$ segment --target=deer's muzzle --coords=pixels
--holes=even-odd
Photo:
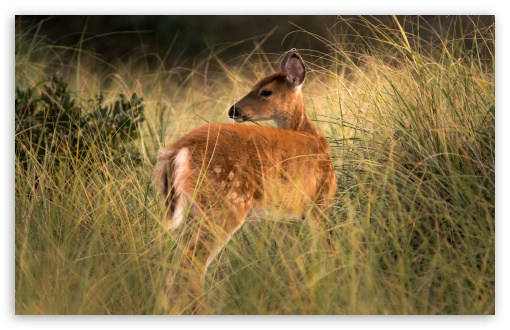
[[[242,114],[242,112],[240,108],[233,105],[229,110],[228,114],[230,118],[234,119],[235,121],[239,123],[245,121],[246,119]]]

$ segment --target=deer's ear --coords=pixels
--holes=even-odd
[[[306,73],[305,65],[301,57],[298,53],[295,48],[294,48],[286,53],[281,63],[281,70],[287,74],[287,79],[292,85],[296,87],[301,85],[304,81]]]

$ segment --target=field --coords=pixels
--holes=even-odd
[[[323,42],[330,51],[324,54],[308,49],[299,49],[309,69],[303,91],[308,114],[330,141],[338,186],[336,203],[330,213],[334,254],[328,255],[316,242],[316,234],[304,222],[270,217],[251,217],[211,265],[206,276],[206,303],[211,314],[495,314],[495,86],[494,29],[477,29],[473,35],[453,39],[437,34],[438,41],[430,44],[396,25],[374,25],[368,21],[362,23],[377,36],[360,48],[339,37],[309,35]],[[182,298],[171,304],[165,294],[167,275],[177,273],[179,232],[170,233],[163,230],[163,208],[152,179],[158,149],[176,140],[186,132],[210,122],[228,122],[227,110],[249,90],[255,82],[278,67],[264,52],[260,43],[234,67],[212,54],[207,63],[198,63],[192,68],[143,65],[144,53],[137,62],[107,63],[108,70],[97,70],[99,59],[79,47],[62,49],[43,42],[35,26],[27,31],[16,31],[16,87],[15,256],[15,314],[184,314],[192,302]],[[96,130],[73,121],[73,115],[32,117],[17,111],[24,108],[29,113],[47,106],[52,112],[94,110],[100,92],[105,109],[116,102],[143,111],[144,122],[137,111],[129,121],[129,134],[119,137],[124,130],[114,117],[108,126],[96,117]],[[45,79],[57,71],[64,81]],[[32,97],[25,92],[32,87]]]

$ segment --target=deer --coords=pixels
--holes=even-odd
[[[188,233],[182,241],[182,250],[185,256],[181,261],[180,271],[187,272],[188,294],[199,300],[193,308],[194,313],[203,308],[203,302],[198,297],[202,296],[204,277],[209,265],[249,216],[260,211],[272,212],[309,220],[311,226],[320,230],[327,221],[327,211],[333,205],[336,188],[336,180],[328,141],[309,118],[305,110],[302,88],[306,73],[305,62],[294,47],[283,55],[281,70],[258,81],[247,95],[233,105],[227,114],[235,123],[208,124],[192,131],[173,144],[160,150],[154,173],[156,183],[164,203],[166,229],[174,232],[183,222]],[[276,127],[239,124],[248,121],[255,122],[272,120]]]

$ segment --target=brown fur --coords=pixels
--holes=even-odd
[[[181,202],[189,206],[193,216],[184,220],[187,228],[193,228],[185,247],[189,258],[183,268],[193,269],[187,277],[191,284],[191,294],[195,296],[200,294],[203,276],[209,263],[244,221],[251,210],[260,209],[302,217],[310,211],[314,222],[324,218],[324,212],[332,204],[336,188],[335,174],[329,154],[329,146],[326,139],[309,119],[305,111],[301,89],[305,73],[304,62],[294,49],[285,56],[282,68],[287,71],[271,75],[259,81],[246,96],[232,107],[230,114],[239,121],[274,120],[278,128],[232,124],[213,124],[204,126],[187,134],[174,144],[161,151],[155,176],[165,200],[168,221],[172,222]],[[270,96],[264,96],[263,91],[271,91]]]

